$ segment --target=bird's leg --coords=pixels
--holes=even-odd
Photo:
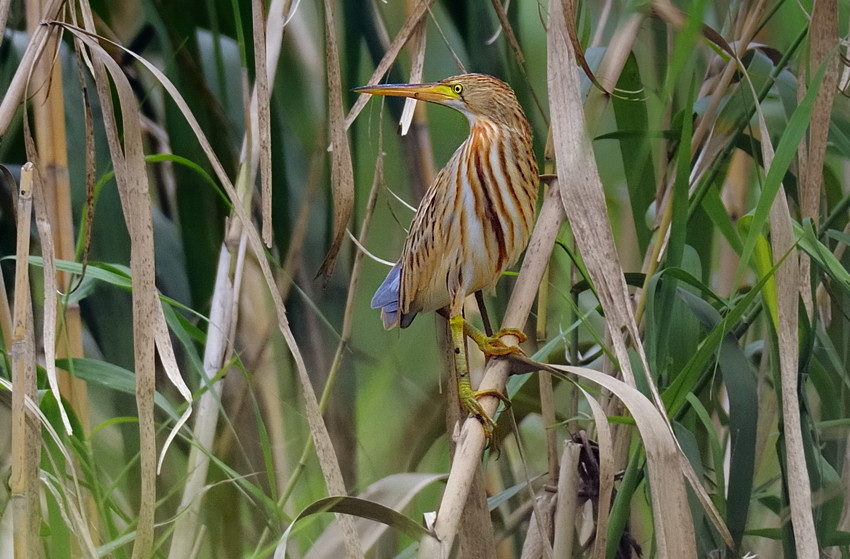
[[[483,396],[493,396],[510,405],[508,398],[501,392],[495,389],[487,390],[473,390],[471,384],[469,376],[469,369],[465,349],[465,338],[467,326],[462,314],[453,314],[449,319],[452,335],[456,371],[458,376],[458,388],[459,398],[464,409],[481,423],[488,440],[492,438],[495,427],[495,422],[483,408],[477,399]],[[486,338],[484,334],[476,330],[482,336]]]

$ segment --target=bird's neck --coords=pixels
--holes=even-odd
[[[488,151],[490,146],[494,143],[521,144],[529,137],[528,133],[511,126],[495,122],[491,120],[479,119],[474,120],[470,119],[470,134],[466,141],[468,149]]]
[[[515,126],[492,120],[478,117],[472,116],[468,117],[470,129],[470,139],[477,136],[483,141],[491,142],[500,137],[514,136],[525,137],[530,135],[527,130],[523,129],[519,124]]]
[[[475,143],[484,142],[489,143],[495,135],[502,133],[500,127],[491,121],[480,119],[470,120],[470,126],[469,141]]]

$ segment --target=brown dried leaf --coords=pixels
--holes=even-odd
[[[836,54],[839,42],[838,29],[839,14],[836,0],[820,0],[814,3],[810,27],[811,45],[809,61],[809,69],[813,74],[823,63],[828,65],[813,105],[807,144],[804,140],[805,149],[801,149],[801,155],[806,155],[801,160],[801,179],[798,183],[800,203],[800,211],[802,219],[811,218],[817,223],[823,186],[823,166],[831,120],[833,103],[837,90],[839,61]],[[801,272],[800,277],[801,283],[799,291],[810,319],[813,315],[814,305],[811,286],[810,260],[807,254],[801,253],[800,258]],[[801,91],[801,95],[805,95],[805,91]]]
[[[270,95],[266,59],[266,35],[264,7],[265,3],[261,0],[252,0],[252,16],[255,63],[255,88],[257,103],[258,129],[254,141],[259,143],[260,171],[262,211],[262,233],[263,241],[267,247],[271,248],[272,242],[272,190],[270,108]]]
[[[555,2],[550,5],[549,58],[548,64],[551,120],[557,164],[564,178],[559,189],[566,214],[600,299],[614,344],[615,352],[626,381],[632,386],[636,385],[626,349],[624,336],[628,333],[635,342],[645,364],[627,288],[614,243],[600,178],[592,149],[584,131],[584,116],[578,76],[574,69],[572,45],[568,38],[567,16],[560,10],[561,3]],[[661,410],[660,400],[655,387],[650,384],[654,399]]]
[[[45,364],[45,370],[50,388],[57,402],[64,427],[68,435],[72,434],[71,424],[61,398],[56,365],[56,329],[58,313],[58,291],[55,259],[56,255],[53,237],[54,235],[48,215],[46,196],[45,190],[40,180],[36,178],[33,196],[37,227],[42,248],[43,264],[44,296],[43,345]]]
[[[115,176],[131,242],[130,266],[132,278],[134,361],[140,442],[141,493],[133,558],[150,556],[153,545],[156,498],[156,474],[157,454],[154,419],[155,369],[155,336],[153,327],[158,299],[155,283],[155,265],[152,221],[138,107],[133,91],[122,69],[90,36],[80,37],[87,43],[94,62],[94,79],[101,104],[108,145],[115,170]],[[107,72],[113,83],[120,105],[122,134],[119,134]]]
[[[325,14],[328,61],[327,67],[329,100],[329,110],[332,157],[331,177],[334,203],[334,234],[331,246],[316,276],[323,275],[326,284],[333,271],[354,203],[354,183],[353,168],[348,138],[346,132],[342,99],[339,54],[336,39],[336,29],[333,2],[325,0]]]

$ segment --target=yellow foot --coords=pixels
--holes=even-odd
[[[467,333],[468,336],[473,339],[483,353],[489,356],[496,356],[514,354],[524,354],[523,350],[518,346],[507,346],[500,338],[506,335],[511,335],[517,337],[522,344],[526,339],[525,333],[518,329],[501,329],[492,336],[488,336],[479,330],[469,327]]]
[[[464,409],[481,423],[490,448],[497,449],[493,437],[496,425],[492,418],[482,407],[479,398],[486,396],[491,396],[499,399],[509,406],[510,402],[504,394],[497,390],[473,390],[470,383],[468,362],[466,356],[464,335],[473,339],[486,355],[503,355],[523,352],[518,346],[507,346],[498,338],[503,335],[513,335],[522,340],[526,339],[524,334],[517,330],[502,330],[495,336],[488,336],[465,322],[461,314],[454,314],[449,317],[452,335],[455,364],[455,369],[458,376],[458,392],[460,401]]]
[[[493,389],[489,390],[472,390],[468,382],[464,382],[463,379],[459,382],[459,396],[462,405],[467,412],[481,423],[487,439],[492,443],[492,438],[496,425],[494,421],[484,409],[478,399],[485,396],[490,396],[495,397],[504,402],[507,407],[511,405],[510,400],[501,391]]]

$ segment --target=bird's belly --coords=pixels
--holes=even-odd
[[[464,297],[480,290],[485,290],[495,286],[504,268],[512,266],[518,258],[520,250],[510,250],[507,266],[501,265],[497,258],[493,258],[487,250],[483,238],[483,232],[471,228],[466,231],[468,244],[461,254],[446,255],[428,278],[427,284],[419,292],[410,306],[417,311],[431,312],[448,306],[452,303],[451,290],[455,285]]]
[[[471,227],[467,231],[468,238],[462,266],[465,275],[462,279],[461,289],[467,294],[480,290],[493,287],[498,280],[503,269],[513,264],[513,260],[509,262],[499,262],[499,258],[490,251],[484,241],[484,233],[480,228],[480,222],[477,230]]]

